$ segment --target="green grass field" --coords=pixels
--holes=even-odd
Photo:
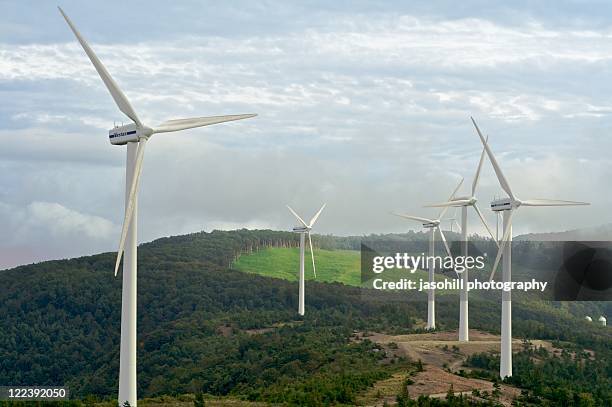
[[[243,255],[233,265],[234,269],[246,272],[293,281],[298,281],[299,263],[299,248],[268,248],[249,255]],[[337,282],[356,286],[360,286],[360,252],[348,250],[315,250],[317,281],[328,282]],[[310,280],[314,279],[310,254],[307,249],[305,253],[305,279]]]
[[[293,281],[298,281],[299,261],[299,248],[269,248],[247,255],[243,255],[232,265],[235,270]],[[349,250],[315,250],[315,261],[317,276],[316,280],[322,282],[338,282],[348,285],[361,286],[360,259],[360,252]],[[421,278],[427,279],[427,272],[419,270],[413,274],[391,270],[385,275],[389,279],[398,279],[402,277],[417,280]],[[305,276],[307,280],[313,280],[312,264],[310,254],[306,250],[305,255]],[[440,280],[445,277],[437,275],[435,279]]]

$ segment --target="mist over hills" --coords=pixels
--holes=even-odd
[[[541,233],[533,233],[521,235],[514,237],[513,240],[534,241],[612,241],[612,223],[608,223],[602,225],[559,232]]]

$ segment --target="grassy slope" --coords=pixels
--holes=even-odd
[[[271,277],[279,278],[290,281],[297,281],[299,266],[299,248],[267,248],[248,255],[242,255],[239,260],[234,263],[232,268],[236,270]],[[326,250],[316,249],[315,254],[317,276],[316,280],[320,282],[336,282],[359,287],[361,286],[360,257],[360,252],[351,250]],[[385,272],[386,281],[395,281],[403,277],[415,280],[421,279],[427,279],[427,271],[418,270],[413,275],[405,271],[392,271]],[[308,250],[305,254],[305,276],[307,280],[313,280],[312,263]],[[446,277],[438,273],[435,278],[438,282]],[[454,274],[448,276],[454,278]],[[368,282],[367,287],[371,287]],[[439,293],[444,292],[439,289]]]
[[[233,269],[246,272],[293,281],[297,281],[299,266],[299,248],[268,248],[249,255],[243,255],[233,265]],[[315,256],[317,276],[317,281],[326,282],[337,282],[356,286],[360,286],[360,255],[359,251],[343,250],[315,250]],[[311,281],[314,277],[309,251],[305,255],[305,278]]]

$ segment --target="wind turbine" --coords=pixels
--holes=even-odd
[[[449,230],[450,232],[454,232],[454,227],[457,227],[458,233],[461,233],[461,227],[457,221],[457,211],[458,207],[455,207],[454,210],[453,214],[451,218],[446,218],[447,221],[449,221]]]
[[[313,216],[308,224],[289,206],[287,206],[290,212],[294,215],[301,225],[294,227],[293,231],[300,234],[300,258],[299,281],[299,297],[298,312],[302,317],[305,313],[305,299],[304,262],[305,240],[305,234],[308,238],[313,268],[314,277],[316,278],[316,273],[313,248],[310,231],[326,205],[324,203],[317,213]]]
[[[422,223],[424,229],[430,229],[429,250],[428,256],[433,258],[435,247],[435,233],[437,230],[449,256],[452,256],[446,239],[440,225],[443,217],[448,209],[448,206],[442,209],[437,219],[430,219],[422,217],[393,213],[393,215]],[[428,308],[426,329],[435,329],[436,325],[435,318],[435,289],[430,289],[428,292]],[[435,262],[429,262],[428,279],[430,284],[435,283]],[[464,180],[462,178],[453,192],[450,196],[449,200],[453,199],[457,191],[461,186]]]
[[[465,257],[468,255],[468,244],[467,217],[468,207],[472,207],[480,219],[493,241],[497,244],[497,240],[485,219],[477,204],[477,199],[475,195],[479,180],[481,171],[485,156],[485,150],[483,148],[472,184],[471,191],[471,195],[467,197],[459,197],[440,204],[427,205],[427,207],[461,207],[461,255]],[[460,303],[459,332],[458,330],[459,341],[469,341],[469,313],[468,292],[467,287],[469,279],[469,274],[467,269],[461,274],[462,286],[460,293]]]
[[[119,385],[118,398],[119,404],[124,405],[127,401],[131,407],[137,405],[136,359],[137,320],[136,316],[137,286],[137,211],[139,183],[146,143],[151,136],[158,133],[171,132],[253,117],[255,114],[202,117],[165,121],[153,129],[142,123],[125,95],[63,10],[57,7],[86,53],[119,108],[133,123],[115,127],[108,132],[111,145],[127,145],[125,214],[114,272],[116,277],[121,260],[124,253],[122,291],[121,332]]]
[[[572,201],[544,199],[520,200],[514,194],[497,161],[474,119],[471,118],[474,126],[493,167],[501,188],[506,192],[508,198],[497,199],[491,202],[491,209],[496,212],[503,211],[503,234],[497,255],[488,280],[492,281],[500,260],[503,254],[502,278],[504,282],[511,282],[511,250],[512,230],[512,218],[517,209],[522,206],[550,207],[555,206],[570,206],[589,205],[589,203]],[[501,334],[500,378],[512,377],[512,352],[511,291],[502,291]]]

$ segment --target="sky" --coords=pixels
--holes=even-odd
[[[436,218],[439,211],[422,205],[446,200],[462,176],[466,179],[460,194],[467,196],[482,148],[469,118],[475,116],[517,197],[591,201],[589,208],[522,208],[514,218],[514,234],[568,230],[611,222],[612,189],[608,188],[612,172],[612,5],[606,2],[558,1],[527,2],[451,1],[432,2],[310,1],[162,2],[158,1],[104,2],[61,1],[62,6],[126,94],[143,122],[152,127],[168,119],[227,114],[258,113],[256,118],[180,132],[155,135],[148,144],[141,184],[139,215],[139,242],[202,230],[248,228],[291,229],[295,221],[284,205],[289,204],[304,218],[312,216],[324,201],[327,205],[314,232],[347,235],[420,230],[420,226],[389,215],[391,211]],[[0,269],[26,263],[116,250],[123,215],[126,147],[110,145],[107,132],[116,123],[127,123],[53,3],[33,1],[0,1],[0,232]],[[488,160],[485,164],[476,196],[491,225],[496,221],[487,206],[492,198],[503,196]],[[470,212],[469,232],[484,233],[478,219]]]

